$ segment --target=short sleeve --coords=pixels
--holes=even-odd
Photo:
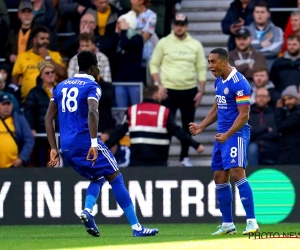
[[[157,21],[157,17],[155,13],[151,13],[148,18],[147,17],[146,23],[143,29],[141,30],[144,32],[151,33],[149,34],[154,34]]]
[[[17,58],[13,67],[12,74],[12,76],[21,75],[23,74],[21,64],[22,59],[22,55],[19,55]]]
[[[249,82],[245,79],[244,78],[237,82],[232,85],[232,93],[235,97],[237,106],[250,106],[250,102],[251,88]]]
[[[89,88],[88,95],[87,99],[92,99],[98,102],[99,102],[100,98],[101,98],[102,94],[101,88],[95,84],[94,84]]]
[[[53,91],[53,94],[51,98],[50,97],[50,101],[52,101],[56,103],[57,105],[58,103],[57,102],[56,89],[56,87]]]

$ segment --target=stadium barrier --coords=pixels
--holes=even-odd
[[[207,167],[179,168],[130,167],[121,169],[125,184],[128,188],[139,218],[142,223],[221,223],[221,216],[216,200],[215,185],[212,179],[212,171]],[[0,169],[0,225],[47,224],[79,224],[78,216],[84,207],[85,192],[90,182],[81,177],[71,168],[25,168],[21,169]],[[284,166],[268,167],[260,166],[259,168],[247,167],[248,179],[253,189],[255,200],[255,206],[258,222],[262,224],[285,222],[300,222],[299,212],[300,208],[300,166]],[[100,224],[108,224],[127,223],[122,210],[115,202],[110,185],[106,182],[103,187],[94,211],[96,221]],[[232,182],[233,198],[233,213],[235,222],[245,222],[245,213],[241,204],[237,189]]]

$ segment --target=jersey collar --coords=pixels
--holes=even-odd
[[[81,78],[87,78],[93,81],[95,81],[95,78],[93,76],[86,74],[75,74],[74,77]]]
[[[224,82],[222,78],[222,83],[226,83],[225,82],[230,80],[233,76],[234,75],[238,72],[237,71],[235,67],[232,67],[232,71],[231,72],[225,81]]]

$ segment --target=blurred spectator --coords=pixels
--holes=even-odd
[[[2,72],[4,71],[0,70],[0,95],[8,95],[10,100],[12,101],[13,105],[13,110],[18,113],[21,113],[19,104],[17,100],[16,99],[13,94],[6,92],[4,90],[6,84],[4,78],[5,80],[5,77],[7,76],[3,75],[7,73],[2,74]]]
[[[10,25],[10,23],[9,12],[8,14],[6,3],[2,0],[0,0],[0,15],[1,19],[5,21],[8,26]]]
[[[254,68],[261,66],[266,68],[266,62],[265,58],[263,54],[255,50],[251,45],[252,40],[251,35],[248,29],[242,27],[236,34],[235,39],[236,47],[233,51],[229,52],[229,59],[230,65],[234,66],[237,70],[244,75],[249,82],[252,81],[254,70]]]
[[[262,87],[262,88],[257,89],[255,97],[255,104],[251,106],[249,124],[251,128],[251,136],[249,145],[247,149],[247,158],[249,166],[266,165],[272,165],[276,164],[277,155],[278,151],[278,143],[279,135],[275,123],[275,115],[273,109],[268,106],[270,99],[269,93],[266,88]]]
[[[80,21],[79,30],[79,34],[76,34],[66,38],[65,42],[62,44],[61,49],[62,53],[66,56],[70,58],[71,58],[75,55],[77,55],[79,46],[78,36],[81,34],[86,33],[91,33],[95,35],[97,41],[98,36],[98,32],[96,28],[96,20],[92,14],[85,14],[81,17]],[[98,48],[100,48],[100,44],[96,42],[97,49]]]
[[[253,21],[253,15],[254,6],[257,1],[258,0],[234,0],[230,5],[230,6],[221,24],[223,33],[227,35],[229,35],[228,46],[228,50],[230,51],[234,49],[235,47],[235,38],[234,40],[235,35],[239,29],[240,29],[244,26],[250,25]]]
[[[284,32],[284,44],[282,48],[282,52],[285,52],[287,49],[287,39],[290,35],[297,34],[299,37],[300,33],[300,10],[299,11],[295,11],[291,13],[290,19],[289,19],[285,29]],[[300,0],[298,2],[298,8],[300,9]]]
[[[154,81],[159,87],[162,97],[167,99],[161,103],[169,108],[174,117],[178,108],[181,113],[182,127],[189,134],[188,123],[194,120],[195,110],[200,105],[202,97],[204,93],[206,77],[206,62],[205,53],[201,43],[197,40],[192,38],[187,31],[188,31],[188,18],[183,14],[177,14],[173,22],[173,30],[171,34],[159,41],[154,51],[150,64],[150,70]],[[192,166],[188,154],[189,144],[184,142],[181,145],[180,161],[183,166]],[[199,83],[199,90],[197,89],[197,82]],[[160,71],[160,78],[159,75],[159,69]]]
[[[101,117],[101,119],[99,119],[98,130],[99,132],[104,133],[110,133],[115,127],[115,121],[112,115],[112,106],[114,98],[114,88],[111,82],[106,82],[102,77],[98,82],[101,88],[102,92],[102,94],[99,103],[98,109],[99,117]]]
[[[178,11],[180,11],[182,7],[181,4],[182,0],[176,0],[175,9]]]
[[[82,16],[86,11],[88,9],[92,7],[92,0],[60,0],[58,8],[60,13],[62,16],[65,23],[64,25],[66,26],[65,30],[68,32],[74,32],[78,33],[79,31],[79,26],[80,20]]]
[[[109,0],[109,3],[118,9],[120,9],[120,1],[118,0]]]
[[[18,56],[13,68],[12,77],[12,82],[18,85],[19,81],[21,85],[21,93],[22,101],[24,101],[27,95],[32,88],[36,86],[36,79],[39,74],[38,63],[45,60],[51,62],[55,67],[55,71],[58,77],[65,77],[66,73],[65,70],[65,66],[59,53],[46,49],[48,48],[50,36],[49,31],[46,27],[41,26],[36,29],[32,31],[33,43],[33,48],[19,55]],[[20,82],[20,77],[23,79]]]
[[[120,16],[116,27],[116,33],[118,33],[120,37],[116,57],[116,62],[115,73],[113,76],[113,82],[129,83],[136,84],[142,83],[142,76],[141,69],[142,59],[143,45],[144,45],[142,36],[136,31],[136,16],[135,12],[131,11],[126,14]],[[115,90],[116,102],[117,107],[127,107],[136,104],[140,102],[140,86],[115,86]]]
[[[18,54],[22,53],[32,48],[33,44],[32,41],[32,37],[30,36],[31,32],[34,28],[32,23],[34,18],[33,13],[33,7],[31,3],[29,2],[23,2],[19,4],[18,13],[18,17],[20,21],[21,25],[16,30],[12,29],[10,32],[7,43],[5,49],[6,54],[6,58],[11,64],[15,63]]]
[[[50,30],[50,40],[49,49],[53,50],[57,50],[57,32],[58,14],[57,10],[52,6],[51,1],[47,0],[30,0],[32,3],[34,11],[34,18],[33,23],[45,26]]]
[[[258,67],[254,69],[253,80],[253,82],[251,88],[251,93],[250,102],[251,104],[255,104],[256,96],[256,91],[261,88],[263,88],[267,89],[269,93],[270,99],[268,103],[268,106],[274,109],[275,109],[278,99],[280,99],[280,93],[276,91],[275,87],[272,81],[269,80],[269,78],[268,71],[266,67]]]
[[[263,53],[266,59],[268,71],[270,69],[274,61],[278,56],[278,55],[281,50],[283,43],[283,34],[282,29],[274,25],[270,19],[270,11],[267,3],[263,1],[259,1],[255,6],[253,14],[254,18],[254,22],[248,27],[252,37],[252,46],[257,50]]]
[[[8,95],[3,95],[3,93],[0,97],[0,162],[0,168],[18,167],[22,167],[26,165],[29,161],[31,152],[34,144],[34,140],[31,133],[30,128],[25,118],[20,114],[13,112],[13,105],[12,101]]]
[[[0,64],[0,73],[2,76],[4,91],[13,95],[15,100],[17,101],[18,105],[15,105],[14,103],[14,108],[16,107],[20,107],[21,105],[21,93],[19,88],[13,83],[11,83],[10,78],[9,72],[10,70],[7,64],[3,63],[4,64]]]
[[[86,13],[89,13],[93,15],[96,21],[98,35],[96,44],[100,43],[99,44],[100,46],[99,50],[107,56],[110,61],[111,67],[112,70],[116,50],[115,37],[115,29],[119,14],[117,8],[110,4],[108,0],[93,0],[96,9],[92,8],[88,9]]]
[[[112,81],[110,67],[108,59],[103,53],[99,52],[97,52],[97,49],[95,45],[95,36],[91,33],[82,33],[84,34],[80,34],[78,39],[79,41],[79,52],[82,51],[90,51],[96,54],[98,62],[98,66],[100,70],[100,77],[106,82],[110,82]],[[77,55],[76,55],[69,61],[68,72],[68,77],[70,78],[74,76],[75,74],[79,72],[79,68],[78,64]]]
[[[0,58],[3,58],[5,55],[5,50],[4,50],[7,39],[9,32],[9,20],[7,17],[8,13],[7,12],[6,6],[3,0],[0,0]]]
[[[300,86],[300,53],[300,37],[296,35],[290,35],[287,40],[287,51],[285,51],[282,57],[275,60],[270,72],[270,78],[273,82],[275,84],[275,88],[281,93],[287,86],[293,85]]]
[[[299,98],[299,94],[296,86],[288,86],[282,93],[282,99],[279,100],[277,104],[276,115],[276,123],[278,130],[280,134],[279,145],[279,149],[278,160],[277,164],[300,164],[300,139],[300,113]]]
[[[150,0],[131,0],[132,9],[137,15],[137,25],[136,29],[141,32],[142,37],[144,42],[142,67],[143,71],[143,81],[146,86],[147,82],[147,70],[148,62],[151,58],[154,48],[158,41],[158,37],[155,33],[155,29],[157,20],[157,15],[151,10],[147,8],[150,4]]]
[[[44,117],[47,111],[49,104],[50,99],[53,93],[53,89],[56,85],[55,80],[55,67],[51,63],[46,61],[43,61],[38,64],[38,68],[40,73],[36,80],[36,86],[30,90],[26,98],[24,105],[24,115],[28,122],[30,126],[33,137],[38,133],[45,133]],[[46,137],[38,137],[35,139],[34,154],[34,165],[40,167],[46,167],[47,163],[48,155],[48,151],[50,148],[48,141]]]
[[[144,89],[144,99],[142,103],[129,107],[123,121],[123,124],[111,133],[108,141],[105,142],[108,147],[111,147],[119,142],[119,141],[128,131],[130,136],[130,147],[131,151],[130,158],[130,162],[129,166],[167,166],[168,154],[169,153],[170,139],[172,135],[176,136],[179,140],[184,141],[195,148],[199,153],[203,152],[204,148],[201,144],[195,141],[183,130],[176,124],[174,117],[167,107],[160,105],[160,95],[158,86],[150,85]]]
[[[290,16],[290,12],[288,11],[280,11],[276,10],[278,11],[272,11],[271,14],[271,18],[273,23],[277,26],[284,30]],[[295,8],[297,5],[297,1],[299,0],[265,0],[268,4],[270,9],[271,8],[284,8],[282,9],[289,8]]]
[[[151,0],[151,4],[149,7],[157,16],[157,20],[155,30],[156,35],[161,38],[170,33],[171,22],[174,16],[174,14],[172,8],[173,1],[165,0]]]

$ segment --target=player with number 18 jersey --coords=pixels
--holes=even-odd
[[[60,135],[61,149],[62,151],[80,148],[90,148],[90,137],[88,125],[88,105],[87,100],[92,99],[99,101],[101,94],[101,89],[92,76],[85,74],[74,74],[76,75],[72,78],[65,80],[58,85],[54,91],[52,99],[58,106],[58,115],[60,127]]]
[[[217,128],[219,133],[226,133],[232,126],[239,114],[238,107],[245,105],[250,106],[250,98],[251,88],[249,83],[242,74],[238,72],[234,67],[225,82],[221,76],[215,80],[215,96],[218,109],[218,113]],[[215,144],[212,161],[212,169],[214,170],[227,169],[239,166],[246,168],[246,151],[250,138],[250,128],[247,121],[244,126],[229,138],[226,142],[222,144],[215,140]]]

